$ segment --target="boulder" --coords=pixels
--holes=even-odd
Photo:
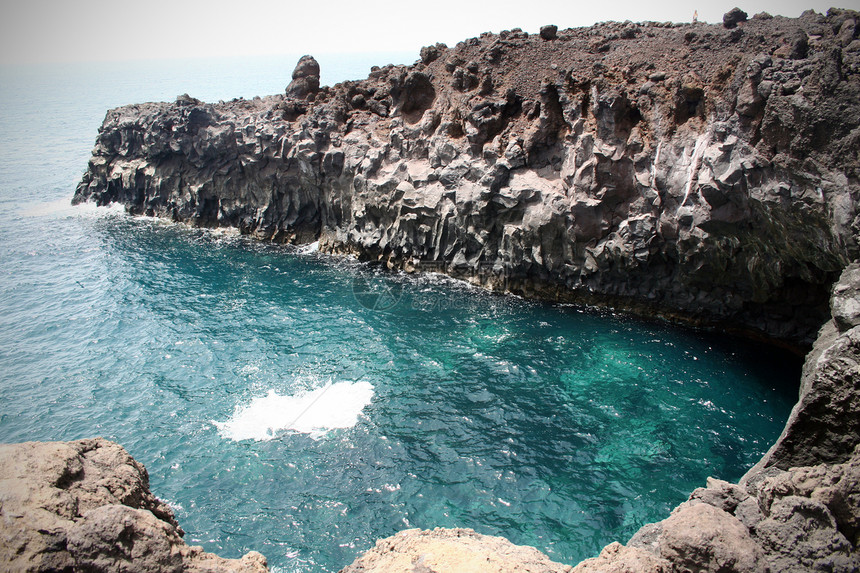
[[[286,96],[298,99],[307,99],[318,93],[320,86],[320,67],[317,61],[311,55],[305,55],[300,58],[292,74],[292,80],[286,89]]]
[[[747,13],[736,7],[723,15],[723,26],[728,29],[735,29],[739,23],[746,22],[748,17]]]
[[[545,25],[540,28],[539,34],[542,39],[547,41],[556,39],[557,35],[558,27],[555,25]]]
[[[672,563],[673,571],[685,571],[755,573],[763,573],[765,569],[764,553],[760,545],[754,540],[745,526],[733,516],[706,503],[700,503],[681,507],[667,519],[662,522],[662,530],[658,539],[659,553],[661,557]]]
[[[0,445],[0,569],[19,572],[82,571],[112,572],[209,571],[260,573],[268,570],[264,556],[252,551],[239,560],[224,559],[183,542],[183,532],[175,520],[171,509],[150,492],[147,471],[119,445],[97,438],[70,442],[36,442]]]

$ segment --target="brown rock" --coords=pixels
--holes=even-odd
[[[316,94],[319,90],[320,86],[320,68],[318,63],[311,55],[305,55],[300,58],[292,74],[292,81],[286,89],[286,96],[299,99],[304,99]]]
[[[627,547],[615,542],[605,547],[597,558],[587,559],[574,567],[573,573],[668,573],[672,571],[672,566],[668,561],[640,548]]]
[[[683,571],[757,573],[764,571],[764,558],[762,549],[751,536],[746,527],[728,513],[705,503],[683,505],[671,516],[662,522],[662,531],[658,539],[660,556],[671,562],[674,571]]]
[[[553,40],[557,38],[557,33],[558,27],[555,25],[546,25],[541,27],[539,33],[541,38],[548,41]]]
[[[538,573],[569,572],[571,567],[551,561],[548,557],[532,547],[516,546],[504,538],[482,535],[470,529],[438,529],[431,530],[410,529],[378,541],[375,547],[365,553],[340,573],[470,573],[474,572],[489,573]]]
[[[25,572],[48,571],[202,571],[240,571],[250,573],[267,571],[265,557],[252,551],[240,560],[225,559],[203,552],[202,548],[186,546],[170,508],[150,493],[147,471],[118,444],[98,438],[71,442],[28,443],[0,445],[0,569]]]
[[[746,22],[748,14],[739,8],[735,7],[728,12],[723,17],[723,24],[725,28],[731,29],[736,28],[738,23]]]

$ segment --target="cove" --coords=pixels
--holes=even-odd
[[[796,398],[800,360],[765,346],[600,311],[552,305],[488,293],[441,276],[385,273],[354,260],[252,241],[242,237],[110,214],[60,219],[82,251],[91,250],[78,301],[57,310],[61,317],[43,328],[79,358],[61,369],[35,360],[42,377],[38,392],[19,386],[5,391],[4,435],[57,436],[58,432],[16,413],[26,407],[40,409],[73,435],[104,435],[121,443],[150,470],[152,490],[172,504],[190,542],[232,558],[254,548],[264,553],[277,571],[335,571],[381,538],[407,527],[467,527],[539,548],[555,560],[571,564],[597,553],[608,541],[627,538],[645,523],[661,519],[709,476],[736,481],[775,441]],[[328,386],[328,408],[362,406],[353,423],[295,429],[287,419],[278,429],[251,437],[230,434],[222,427],[257,400],[306,396]],[[387,292],[397,300],[381,309],[367,304],[367,292]],[[351,390],[373,388],[357,399]]]

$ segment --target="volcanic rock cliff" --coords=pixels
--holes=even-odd
[[[377,67],[366,80],[319,87],[319,67],[311,57],[302,58],[284,95],[209,104],[182,95],[173,103],[132,105],[109,111],[74,201],[121,202],[131,213],[161,216],[204,226],[232,226],[263,239],[296,243],[319,241],[321,251],[351,254],[398,269],[443,271],[493,289],[550,299],[599,304],[745,332],[802,345],[815,341],[804,368],[800,398],[780,439],[738,485],[712,480],[663,522],[646,527],[625,546],[613,544],[576,571],[854,571],[858,566],[860,405],[860,246],[860,13],[833,9],[823,16],[810,11],[795,19],[729,12],[723,25],[612,22],[583,29],[543,28],[538,36],[515,30],[468,39],[454,47],[428,46],[414,65]],[[350,567],[350,571],[382,571],[395,561],[431,571],[425,548],[444,544],[464,556],[472,549],[473,531],[432,534],[417,532],[385,540]],[[557,568],[527,554],[528,567]]]
[[[607,23],[581,29],[558,30],[548,26],[538,36],[515,30],[470,39],[450,48],[440,44],[424,48],[415,65],[375,68],[367,79],[320,88],[318,64],[310,57],[302,58],[285,95],[208,104],[183,95],[174,102],[125,106],[108,112],[74,201],[121,202],[133,213],[159,216],[206,226],[231,226],[264,239],[297,243],[319,241],[322,251],[347,253],[410,271],[427,266],[492,288],[549,299],[608,304],[645,313],[736,328],[808,345],[827,316],[828,290],[846,264],[858,256],[860,135],[860,18],[856,12],[832,9],[825,17],[810,11],[797,20],[763,15],[724,25],[652,23]]]

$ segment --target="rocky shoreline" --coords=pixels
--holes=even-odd
[[[624,22],[563,31],[548,25],[537,36],[514,30],[423,49],[415,65],[375,68],[366,80],[319,87],[319,67],[311,57],[302,58],[284,95],[208,104],[183,95],[174,102],[127,106],[108,112],[74,202],[123,203],[129,211],[207,226],[232,226],[261,239],[302,244],[317,241],[324,252],[345,253],[409,272],[430,268],[497,290],[546,299],[605,305],[744,333],[809,348],[798,402],[780,439],[738,485],[712,480],[662,522],[646,526],[624,546],[614,543],[575,571],[853,571],[860,568],[860,406],[860,212],[860,12],[830,9],[826,16],[808,12],[796,19],[730,12],[722,25]],[[254,552],[233,563],[185,546],[171,512],[146,489],[145,471],[114,444],[98,441],[1,446],[3,561],[20,570],[149,568],[142,559],[158,554],[157,568],[264,570],[266,561]],[[381,542],[346,571],[435,570],[430,555],[441,550],[466,554],[484,537],[465,530],[445,533],[408,532]],[[568,570],[486,538],[499,565],[485,570]],[[135,553],[141,539],[163,549]],[[85,486],[92,476],[115,486]],[[115,462],[91,462],[109,450]],[[111,477],[110,467],[136,485]]]

